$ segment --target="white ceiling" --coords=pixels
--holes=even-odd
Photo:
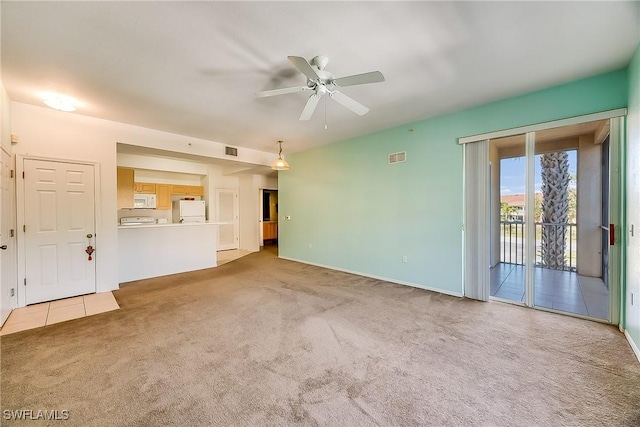
[[[82,102],[76,113],[264,151],[277,151],[276,140],[285,140],[285,152],[294,152],[574,80],[625,67],[640,39],[640,3],[632,2],[158,2],[1,2],[2,80],[12,100],[42,106],[41,92],[59,92],[76,98]],[[305,84],[305,79],[286,58],[289,54],[309,58],[321,54],[330,57],[327,69],[337,77],[380,69],[387,82],[340,89],[372,110],[361,118],[330,99],[325,107],[328,130],[324,129],[325,109],[323,100],[309,123],[297,121],[309,92],[256,99],[255,91]]]

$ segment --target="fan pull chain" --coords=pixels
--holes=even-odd
[[[325,107],[324,105],[325,120],[324,129],[326,130],[328,129],[327,120],[327,98],[325,95]]]

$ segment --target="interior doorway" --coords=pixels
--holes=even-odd
[[[277,248],[278,238],[278,190],[274,189],[260,189],[260,196],[260,246],[275,245]]]

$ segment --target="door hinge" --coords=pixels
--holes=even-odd
[[[10,170],[10,178],[14,178],[14,170]]]
[[[24,283],[24,286],[28,285],[27,284],[27,280],[25,276],[23,283]]]
[[[26,232],[26,225],[23,225],[23,232]]]
[[[14,229],[10,229],[10,237],[14,237]]]
[[[25,177],[25,173],[23,170],[22,175],[23,180]]]

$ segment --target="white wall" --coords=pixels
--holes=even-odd
[[[171,181],[167,183],[190,185],[200,185],[199,178],[193,179],[194,175],[205,176],[208,172],[208,167],[206,164],[184,160],[125,153],[117,153],[117,166],[139,169],[135,177],[135,181],[142,182],[145,176],[151,177],[155,173],[159,179],[163,179],[162,172],[168,172],[172,173]],[[177,176],[174,174],[184,174],[187,176],[181,177]],[[160,180],[159,180],[150,182],[166,183]],[[184,180],[184,182],[179,181]]]
[[[117,162],[116,145],[119,142],[153,148],[213,157],[223,152],[224,145],[217,143],[89,117],[76,114],[65,113],[46,108],[13,102],[11,106],[12,110],[12,133],[20,136],[20,142],[12,147],[16,155],[65,159],[97,163],[99,167],[96,219],[96,250],[97,288],[98,292],[118,289],[117,224],[117,208],[116,173]],[[261,165],[269,165],[274,154],[242,149],[238,160]]]
[[[240,249],[251,251],[258,251],[260,248],[260,207],[262,202],[260,198],[260,189],[278,189],[278,182],[277,178],[270,178],[264,175],[248,174],[239,176],[239,182],[240,186],[239,193],[239,203],[241,215],[240,230]]]
[[[96,197],[96,264],[97,276],[96,287],[99,292],[118,288],[117,275],[117,245],[116,153],[116,141],[125,130],[113,123],[86,117],[18,103],[12,103],[12,133],[18,135],[21,141],[13,146],[15,155],[45,157],[55,159],[65,159],[95,163],[99,165],[96,177],[99,187]],[[18,277],[19,282],[23,277]]]

